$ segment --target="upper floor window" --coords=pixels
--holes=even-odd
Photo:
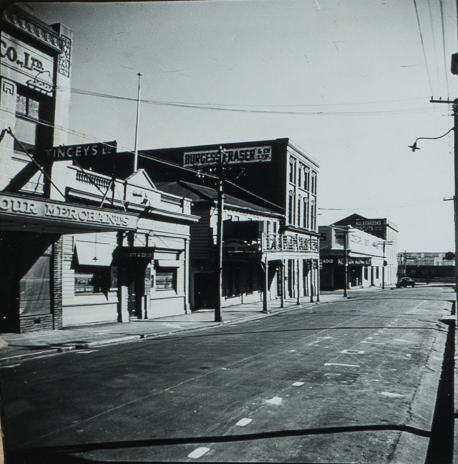
[[[314,172],[312,172],[311,177],[311,192],[314,194],[316,194],[317,188],[317,174]]]
[[[40,141],[42,145],[52,146],[52,128],[50,122],[52,121],[50,108],[51,102],[51,98],[41,95],[37,95],[33,92],[27,89],[18,86],[17,90],[16,105],[16,120],[14,134],[20,143],[15,140],[13,149],[17,152],[24,152],[25,150],[30,154],[34,154],[37,149],[37,143]]]
[[[308,168],[304,168],[304,175],[303,188],[308,191],[310,187],[310,171]]]
[[[289,166],[289,182],[294,184],[296,181],[296,162],[294,159],[290,159]]]

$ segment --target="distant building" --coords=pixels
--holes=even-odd
[[[409,252],[405,251],[397,254],[399,270],[399,276],[405,276],[410,277],[417,281],[422,281],[429,282],[440,281],[453,282],[455,279],[455,255],[451,252]]]
[[[394,225],[385,219],[370,219],[354,214],[331,225],[319,227],[320,236],[321,284],[321,289],[328,289],[345,288],[345,249],[348,269],[347,279],[349,287],[362,287],[391,285],[397,282],[397,262],[396,258],[397,236],[397,230]]]

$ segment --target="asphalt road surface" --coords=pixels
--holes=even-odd
[[[311,306],[236,325],[224,325],[203,331],[88,350],[80,350],[3,366],[0,370],[3,405],[3,424],[7,463],[169,462],[296,462],[369,463],[402,462],[406,464],[450,462],[450,434],[439,432],[445,443],[431,445],[436,420],[444,426],[451,416],[453,433],[453,395],[439,383],[447,344],[453,352],[453,330],[438,320],[451,314],[452,288],[428,287],[378,291],[352,292],[349,300]],[[439,408],[435,408],[438,387],[446,399]],[[437,419],[438,409],[442,409],[443,418]]]

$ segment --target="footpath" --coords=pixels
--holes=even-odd
[[[44,331],[21,334],[0,334],[0,364],[10,364],[16,361],[52,355],[66,351],[81,349],[88,349],[105,345],[132,342],[139,339],[163,337],[185,331],[205,330],[225,324],[236,324],[255,319],[267,317],[283,312],[293,310],[299,307],[307,307],[345,299],[343,295],[343,290],[328,292],[320,295],[320,301],[310,302],[310,297],[303,297],[299,306],[296,299],[289,299],[285,301],[285,307],[280,309],[280,300],[269,301],[267,314],[262,312],[262,302],[224,307],[222,311],[223,322],[214,322],[214,310],[200,310],[187,314],[144,320],[133,319],[127,323],[103,323],[70,327],[60,330]],[[381,291],[380,287],[363,289],[365,291]],[[351,297],[351,290],[347,293]]]

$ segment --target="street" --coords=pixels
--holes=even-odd
[[[453,450],[453,371],[454,329],[439,320],[450,316],[454,294],[451,287],[418,286],[414,288],[361,292],[351,291],[349,300],[314,305],[235,325],[223,325],[196,333],[182,333],[162,338],[68,352],[53,356],[4,364],[0,370],[3,407],[3,428],[7,463],[157,462],[162,461],[377,463],[400,462],[413,464],[451,462]],[[435,407],[438,388],[444,398],[439,409]],[[438,422],[448,429],[437,429]]]

